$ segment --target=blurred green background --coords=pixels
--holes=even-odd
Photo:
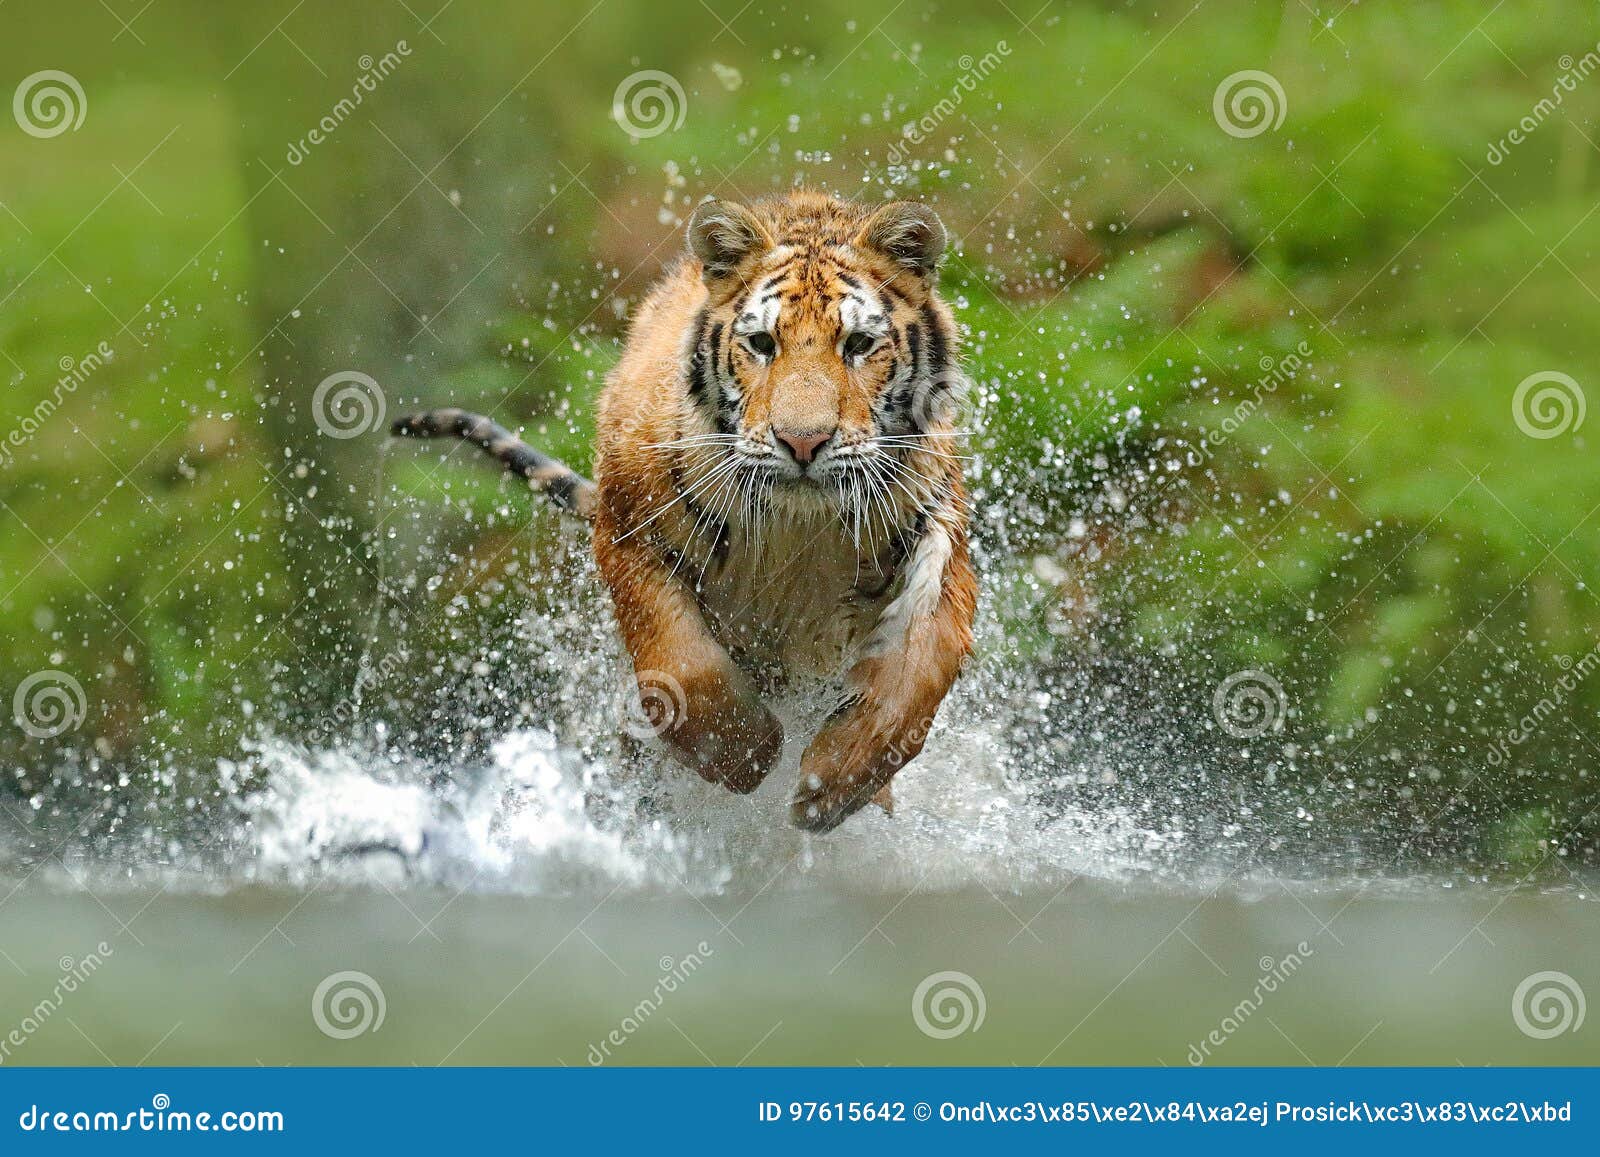
[[[479,407],[585,468],[592,402],[643,287],[679,251],[681,222],[702,195],[755,197],[803,182],[858,197],[921,197],[938,207],[956,239],[944,273],[978,385],[972,474],[986,593],[983,677],[1032,705],[1100,671],[1071,718],[1016,719],[1046,790],[1109,712],[1161,714],[1176,742],[1126,775],[1179,793],[1201,762],[1292,793],[1284,800],[1417,860],[1437,854],[1532,872],[1595,856],[1598,680],[1582,679],[1600,631],[1600,463],[1575,413],[1555,437],[1531,437],[1512,413],[1517,386],[1535,374],[1566,374],[1573,403],[1595,382],[1600,278],[1595,5],[1565,0],[1528,12],[1461,1],[1411,5],[1011,3],[516,3],[476,0],[280,5],[68,0],[0,9],[3,93],[45,68],[71,73],[87,102],[81,127],[44,138],[0,118],[0,431],[31,429],[0,462],[0,692],[46,670],[67,672],[85,691],[82,725],[48,738],[4,728],[3,792],[101,827],[176,825],[220,799],[215,763],[261,732],[321,736],[365,659],[390,655],[369,708],[415,743],[471,743],[517,720],[558,715],[538,694],[562,683],[524,644],[541,615],[603,625],[599,604],[560,593],[586,579],[581,547],[547,510],[464,456],[392,448],[380,477],[381,433],[332,438],[314,421],[317,384],[342,371],[370,375],[392,416],[419,399]],[[1217,729],[1212,689],[1239,669],[1268,671],[1284,690],[1283,730],[1244,742]],[[670,74],[668,124],[625,130],[618,86],[643,69]],[[1266,125],[1217,94],[1243,70],[1268,73]],[[442,739],[414,721],[443,702],[460,727]]]

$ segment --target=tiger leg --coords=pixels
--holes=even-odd
[[[711,633],[692,595],[651,546],[631,539],[618,542],[604,512],[595,523],[596,559],[610,591],[624,642],[632,657],[640,696],[650,726],[680,760],[709,781],[741,793],[754,791],[782,753],[783,727],[761,701],[753,681],[739,669]]]
[[[884,637],[850,671],[854,700],[824,726],[802,755],[800,779],[791,807],[791,819],[799,828],[827,832],[871,800],[891,811],[889,784],[893,776],[921,751],[938,708],[970,653],[976,588],[962,535],[957,531],[927,550],[919,550],[905,593],[885,611],[879,630]],[[918,566],[937,568],[933,575],[916,573]]]

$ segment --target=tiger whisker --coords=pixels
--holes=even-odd
[[[663,505],[642,522],[624,534],[613,540],[613,543],[619,543],[654,522],[674,506],[705,489],[713,480],[738,467],[739,461],[735,456],[716,460],[707,472],[700,475],[674,497]]]
[[[907,464],[891,454],[884,454],[872,457],[871,461],[876,465],[880,465],[912,478],[921,483],[925,483],[929,481],[921,472],[914,470]]]
[[[739,470],[723,471],[718,477],[716,484],[706,490],[707,500],[704,508],[691,529],[689,540],[690,545],[698,542],[702,523],[710,531],[720,521],[725,524],[724,495],[737,494]],[[696,583],[703,582],[704,576],[715,553],[715,539],[712,540]],[[684,552],[674,565],[672,573],[675,574],[687,552]]]
[[[872,502],[874,513],[882,515],[883,529],[886,543],[892,535],[893,524],[892,503],[881,480],[873,472],[866,472],[864,476],[868,484],[869,496]],[[872,549],[874,558],[878,556],[878,548],[874,542]]]
[[[875,444],[883,448],[911,450],[934,457],[965,461],[973,460],[974,456],[955,453],[908,441],[902,441],[892,437],[882,437],[874,440]]]
[[[741,484],[742,476],[738,470],[726,478],[718,494],[713,497],[713,504],[710,508],[711,514],[707,529],[713,529],[720,523],[727,528],[727,516],[743,489]],[[696,581],[698,585],[703,584],[705,575],[716,552],[716,544],[714,539],[708,548]],[[720,491],[728,491],[725,502]]]
[[[911,501],[914,507],[923,508],[931,496],[931,489],[924,478],[891,458],[884,458],[881,463],[891,471],[884,476],[899,488]],[[916,490],[912,489],[908,482],[916,486]]]
[[[735,445],[744,440],[737,435],[714,433],[716,434],[701,434],[668,441],[643,444],[644,449],[662,449],[685,448],[710,445]]]

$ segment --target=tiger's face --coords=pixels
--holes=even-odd
[[[753,209],[717,200],[700,205],[689,223],[689,247],[701,263],[708,296],[691,339],[688,370],[691,401],[715,427],[708,441],[735,459],[734,469],[775,488],[837,499],[894,474],[895,464],[926,439],[949,432],[952,398],[960,383],[953,364],[955,333],[948,311],[934,294],[937,264],[945,246],[945,230],[931,209],[916,203],[896,202],[872,209],[812,194]]]

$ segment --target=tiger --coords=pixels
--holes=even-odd
[[[785,732],[767,700],[793,678],[819,677],[838,697],[803,753],[788,816],[802,830],[826,833],[872,800],[891,811],[890,780],[922,750],[936,713],[971,654],[978,587],[969,551],[970,506],[963,484],[963,378],[955,317],[936,289],[948,233],[932,208],[909,200],[866,205],[802,188],[752,204],[707,198],[686,224],[687,248],[644,296],[598,402],[594,481],[536,450],[490,419],[458,410],[436,410],[396,419],[397,436],[465,438],[592,526],[592,548],[653,729],[680,763],[734,793],[754,792],[779,760]]]

